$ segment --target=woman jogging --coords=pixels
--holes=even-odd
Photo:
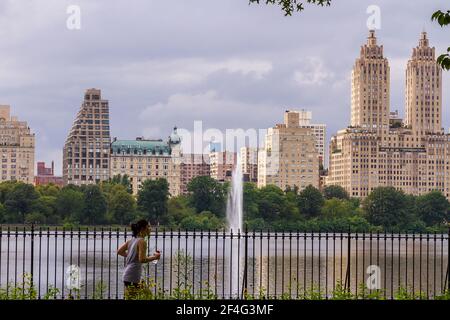
[[[124,243],[118,250],[117,254],[126,258],[126,263],[123,275],[123,280],[126,290],[126,296],[129,294],[132,288],[139,288],[141,280],[142,268],[142,264],[151,262],[152,261],[160,259],[160,252],[156,251],[152,256],[146,256],[147,248],[147,244],[144,238],[150,235],[150,226],[147,220],[141,220],[131,225],[133,238]]]

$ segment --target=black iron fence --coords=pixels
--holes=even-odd
[[[149,254],[158,249],[162,254],[159,263],[145,265],[143,274],[148,294],[156,298],[303,298],[312,299],[351,296],[355,298],[407,298],[432,299],[447,294],[450,283],[449,271],[450,241],[449,234],[392,234],[316,233],[252,231],[241,232],[161,230],[154,229],[147,240]],[[1,227],[0,240],[0,298],[15,298],[20,290],[24,293],[35,287],[34,298],[82,298],[122,299],[125,294],[121,277],[125,260],[116,254],[118,247],[131,237],[128,229],[94,228],[87,230],[7,227]]]

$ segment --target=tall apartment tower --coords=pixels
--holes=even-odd
[[[258,187],[263,187],[272,184],[277,186],[284,190],[288,187],[292,188],[296,186],[301,190],[310,185],[319,188],[319,161],[318,152],[315,145],[316,141],[312,128],[304,128],[299,125],[299,112],[286,111],[284,115],[284,124],[278,124],[274,127],[268,129],[265,142],[265,148],[259,151],[258,156]]]
[[[366,44],[360,48],[360,56],[355,62],[352,73],[351,87],[351,126],[374,132],[381,134],[386,134],[389,128],[390,100],[389,96],[390,78],[390,71],[388,61],[383,55],[383,46],[378,45],[375,31],[371,30]]]
[[[396,113],[391,113],[390,125],[386,131],[372,131],[359,127],[351,126],[338,132],[331,140],[329,174],[326,180],[326,185],[341,185],[352,197],[366,198],[374,188],[382,186],[391,186],[408,194],[417,195],[422,195],[434,190],[439,190],[450,200],[450,134],[444,134],[441,122],[441,100],[442,80],[439,68],[434,60],[434,50],[429,47],[426,34],[422,33],[418,46],[413,51],[412,57],[408,64],[406,74],[406,121],[402,121]],[[353,96],[363,96],[367,91],[367,87],[362,87]],[[374,116],[384,119],[384,108],[378,115],[374,109]],[[376,74],[369,77],[380,77],[380,73]],[[385,88],[388,93],[390,88]]]
[[[299,113],[299,121],[300,127],[305,128],[311,128],[316,139],[316,147],[319,154],[319,163],[323,166],[325,161],[326,131],[326,124],[312,124],[312,112],[310,111],[300,110],[302,111],[295,111]]]
[[[35,134],[31,132],[30,128],[26,121],[20,121],[15,117],[10,116],[10,105],[0,105],[0,138],[1,166],[0,182],[7,181],[20,181],[25,183],[32,184],[34,180],[35,137]]]
[[[258,149],[256,148],[246,147],[242,147],[240,150],[240,163],[242,171],[244,175],[247,175],[248,179],[249,182],[253,182],[256,183],[258,178]]]
[[[412,56],[408,63],[406,73],[406,115],[405,124],[410,127],[418,136],[422,136],[426,134],[443,133],[442,124],[442,74],[440,68],[436,63],[435,52],[435,48],[430,47],[426,32],[422,32],[418,47],[413,48]]]
[[[84,100],[73,124],[65,143],[63,154],[63,177],[65,185],[70,184],[80,185],[89,184],[93,184],[109,179],[110,159],[110,146],[111,142],[110,133],[109,105],[108,100],[102,99],[101,90],[95,89],[88,89],[85,93]]]

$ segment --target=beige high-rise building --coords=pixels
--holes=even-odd
[[[181,183],[181,194],[187,194],[188,192],[187,187],[190,181],[194,178],[200,176],[210,176],[210,171],[209,156],[202,154],[183,154],[181,157],[181,171],[180,175]]]
[[[364,198],[375,188],[381,186],[392,186],[409,194],[420,195],[433,190],[440,190],[449,200],[450,176],[450,135],[446,134],[438,126],[441,122],[441,94],[442,82],[439,69],[435,62],[430,61],[434,51],[428,47],[428,41],[424,32],[419,42],[419,47],[413,50],[413,54],[408,64],[406,75],[406,112],[408,120],[404,124],[399,122],[399,116],[395,113],[390,113],[388,104],[381,109],[372,109],[374,113],[372,118],[385,119],[386,110],[390,118],[390,125],[388,130],[377,131],[361,123],[354,123],[346,129],[340,131],[331,139],[329,175],[326,181],[327,185],[339,185],[345,188],[351,196]],[[367,90],[366,86],[352,87],[352,96],[361,97]],[[352,104],[352,114],[364,113],[364,106],[360,111],[353,110],[356,105]],[[372,31],[369,37],[369,42],[375,37]],[[383,78],[389,79],[389,74],[382,74]],[[369,77],[381,77],[372,73]]]
[[[296,186],[301,190],[310,185],[319,188],[319,161],[318,152],[316,148],[316,140],[312,128],[304,128],[299,125],[299,112],[294,112],[286,111],[284,117],[284,124],[278,124],[274,127],[268,129],[265,141],[265,148],[261,150],[258,155],[258,187],[263,187],[269,185],[275,185],[284,190],[289,186],[292,188]]]
[[[30,132],[31,131],[26,121],[19,121],[17,117],[10,117],[10,105],[0,105],[0,148],[2,160],[1,166],[2,165],[0,178],[0,182],[7,181],[19,181],[33,185],[34,179],[35,140],[35,134]]]
[[[85,93],[84,100],[73,124],[65,143],[63,154],[63,174],[64,184],[73,184],[78,185],[91,184],[95,184],[109,179],[110,143],[109,101],[102,99],[100,90],[96,89],[88,89]]]
[[[240,150],[240,159],[242,172],[243,174],[248,176],[249,183],[250,182],[254,182],[256,183],[258,179],[258,148],[242,147]]]
[[[435,48],[430,47],[426,32],[422,32],[418,47],[413,49],[412,57],[408,62],[406,73],[406,113],[405,124],[420,136],[431,134],[443,134],[442,121],[442,74],[440,68],[436,63]]]
[[[310,111],[300,110],[302,111],[294,111],[299,113],[299,123],[300,127],[307,128],[311,128],[316,139],[316,147],[318,151],[319,155],[319,163],[323,165],[325,164],[326,135],[326,124],[312,124],[312,112]]]
[[[221,181],[226,181],[231,179],[231,174],[234,169],[236,165],[237,161],[236,153],[228,151],[223,151],[219,152],[215,151],[214,152],[210,152],[209,156],[210,172],[210,176],[214,179]]]
[[[378,45],[375,31],[371,30],[366,44],[361,47],[360,52],[360,57],[356,59],[352,72],[351,105],[351,126],[361,128],[368,131],[382,134],[386,134],[389,129],[390,81],[390,71],[388,61],[383,55],[383,46]]]
[[[180,145],[180,139],[175,128],[167,142],[160,140],[147,140],[141,137],[134,140],[120,140],[114,139],[111,145],[111,177],[118,175],[128,175],[131,181],[133,194],[137,194],[141,185],[145,180],[150,179],[155,180],[159,178],[163,178],[167,180],[171,196],[178,196],[180,193],[180,160],[181,154]]]

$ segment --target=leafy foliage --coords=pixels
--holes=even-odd
[[[441,27],[448,26],[450,23],[450,9],[445,12],[438,10],[432,16],[432,21],[436,20]],[[437,62],[444,70],[450,70],[450,47],[448,47],[447,52],[446,54],[443,54],[438,57]]]
[[[266,4],[277,5],[281,6],[282,10],[286,16],[290,16],[295,12],[299,12],[303,10],[304,10],[304,5],[305,1],[306,3],[318,5],[323,6],[327,6],[331,5],[331,0],[261,0],[249,0],[251,4],[252,3],[260,4],[261,2]]]

